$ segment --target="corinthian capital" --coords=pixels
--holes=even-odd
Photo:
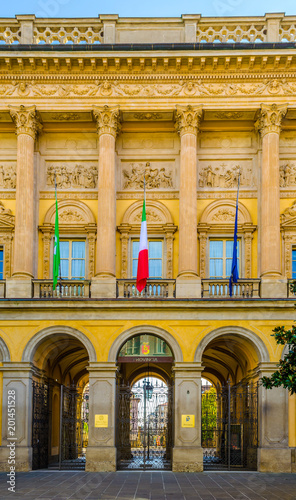
[[[31,136],[35,140],[37,133],[42,129],[42,125],[40,119],[36,110],[36,106],[30,106],[26,107],[22,105],[18,107],[9,106],[10,110],[10,114],[12,119],[15,124],[16,128],[16,135],[22,134],[26,134]]]
[[[255,123],[255,128],[260,132],[262,137],[268,133],[280,133],[281,127],[281,122],[286,114],[287,110],[287,104],[280,105],[276,105],[275,103],[270,105],[268,104],[261,104],[261,108],[259,117]]]
[[[189,133],[197,134],[202,116],[202,106],[195,107],[189,106],[191,105],[185,106],[181,106],[177,105],[175,113],[175,125],[176,129],[180,136],[184,134]]]
[[[97,130],[99,135],[104,134],[109,134],[115,137],[119,133],[120,129],[120,121],[119,106],[110,107],[106,105],[103,107],[93,107],[93,116],[97,124]]]

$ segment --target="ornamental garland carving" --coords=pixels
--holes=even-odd
[[[239,169],[241,170],[240,183],[240,187],[253,187],[254,185],[253,177],[252,172],[252,168],[247,166],[233,165],[223,163],[216,167],[211,165],[203,167],[199,173],[199,187],[212,188],[237,188],[238,181],[238,177]]]
[[[16,165],[2,164],[0,166],[0,189],[15,189],[16,187]]]
[[[62,98],[73,97],[131,97],[138,98],[146,97],[151,98],[156,97],[174,97],[178,96],[182,97],[231,96],[252,96],[267,95],[272,96],[295,95],[296,91],[296,81],[288,81],[285,79],[265,79],[260,81],[250,82],[227,82],[223,83],[219,82],[208,83],[203,80],[199,79],[192,81],[186,81],[180,80],[175,83],[147,83],[135,82],[119,83],[117,80],[100,82],[96,81],[92,83],[46,83],[24,82],[18,83],[14,82],[0,84],[0,96],[5,97],[33,97],[37,98],[50,97],[58,97]]]
[[[123,189],[143,189],[144,185],[144,175],[146,188],[148,190],[160,188],[165,189],[173,189],[173,175],[172,171],[169,167],[153,168],[148,161],[146,164],[142,163],[130,163],[127,168],[124,168],[122,172],[123,176]]]
[[[46,184],[50,187],[54,187],[54,176],[56,173],[56,180],[57,188],[63,189],[78,188],[93,189],[97,187],[98,177],[98,171],[97,166],[93,165],[87,167],[82,165],[76,164],[75,166],[71,165],[63,164],[65,165],[51,165],[47,166],[46,173]]]

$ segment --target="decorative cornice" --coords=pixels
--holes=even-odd
[[[106,105],[102,108],[98,107],[93,107],[93,117],[96,122],[98,135],[107,134],[111,135],[115,138],[120,131],[120,121],[119,106],[110,107]]]
[[[268,104],[261,104],[261,109],[259,117],[255,123],[255,127],[260,133],[263,138],[267,133],[275,133],[279,134],[281,129],[281,122],[287,112],[287,104],[278,105],[274,103],[270,105]]]
[[[202,116],[202,106],[194,107],[190,105],[186,107],[177,105],[175,113],[175,126],[177,131],[181,136],[189,133],[197,135],[197,134]]]
[[[31,136],[35,140],[37,133],[43,128],[36,110],[36,106],[30,106],[26,107],[22,105],[18,107],[9,106],[10,110],[10,114],[12,119],[15,124],[16,128],[16,135],[25,134]]]

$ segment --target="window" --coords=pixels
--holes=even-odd
[[[149,240],[148,243],[149,272],[149,278],[162,278],[163,272],[163,240]],[[139,248],[139,240],[132,240],[132,277],[136,279],[137,273],[138,258]]]
[[[4,264],[3,257],[4,256],[3,247],[0,247],[0,279],[3,279],[3,268]]]
[[[229,278],[231,271],[233,251],[233,240],[223,239],[210,239],[209,265],[209,278]],[[237,244],[237,248],[238,268],[240,271],[240,242],[238,239]]]
[[[85,279],[85,241],[81,240],[60,240],[60,247],[61,277],[64,279]]]
[[[293,247],[292,250],[292,278],[295,279],[296,277],[296,247]]]

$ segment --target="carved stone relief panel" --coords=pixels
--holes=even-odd
[[[280,187],[283,188],[289,188],[296,189],[296,158],[294,159],[284,159],[280,161]]]
[[[56,153],[68,156],[74,154],[77,159],[77,155],[84,159],[83,155],[88,154],[92,155],[93,154],[97,156],[98,152],[98,139],[96,133],[81,133],[71,132],[71,134],[67,133],[48,133],[43,134],[40,138],[40,151],[44,154],[52,154]]]
[[[285,131],[281,131],[280,138],[280,148],[295,148],[296,150],[296,135],[295,131],[289,131],[283,130]]]
[[[0,190],[12,189],[16,189],[16,161],[0,161]]]
[[[15,154],[16,157],[17,149],[17,137],[15,133],[0,133],[0,152],[2,156],[2,149],[4,153],[5,151],[5,155],[9,154]]]
[[[58,189],[66,190],[73,189],[78,190],[83,189],[96,189],[98,180],[98,162],[88,162],[82,161],[70,162],[52,161],[48,160],[45,164],[45,176],[44,189],[54,189],[54,175],[56,175],[56,183]]]
[[[144,175],[145,177],[146,190],[170,190],[176,188],[175,161],[166,161],[156,160],[151,162],[139,161],[121,161],[120,182],[119,190],[130,190],[134,191],[143,190],[144,184]]]
[[[216,159],[200,159],[198,162],[199,184],[199,188],[212,189],[237,189],[238,181],[238,173],[241,172],[240,179],[240,188],[248,188],[255,189],[257,185],[257,174],[254,169],[252,159],[240,159],[234,160],[224,159],[220,160]]]

